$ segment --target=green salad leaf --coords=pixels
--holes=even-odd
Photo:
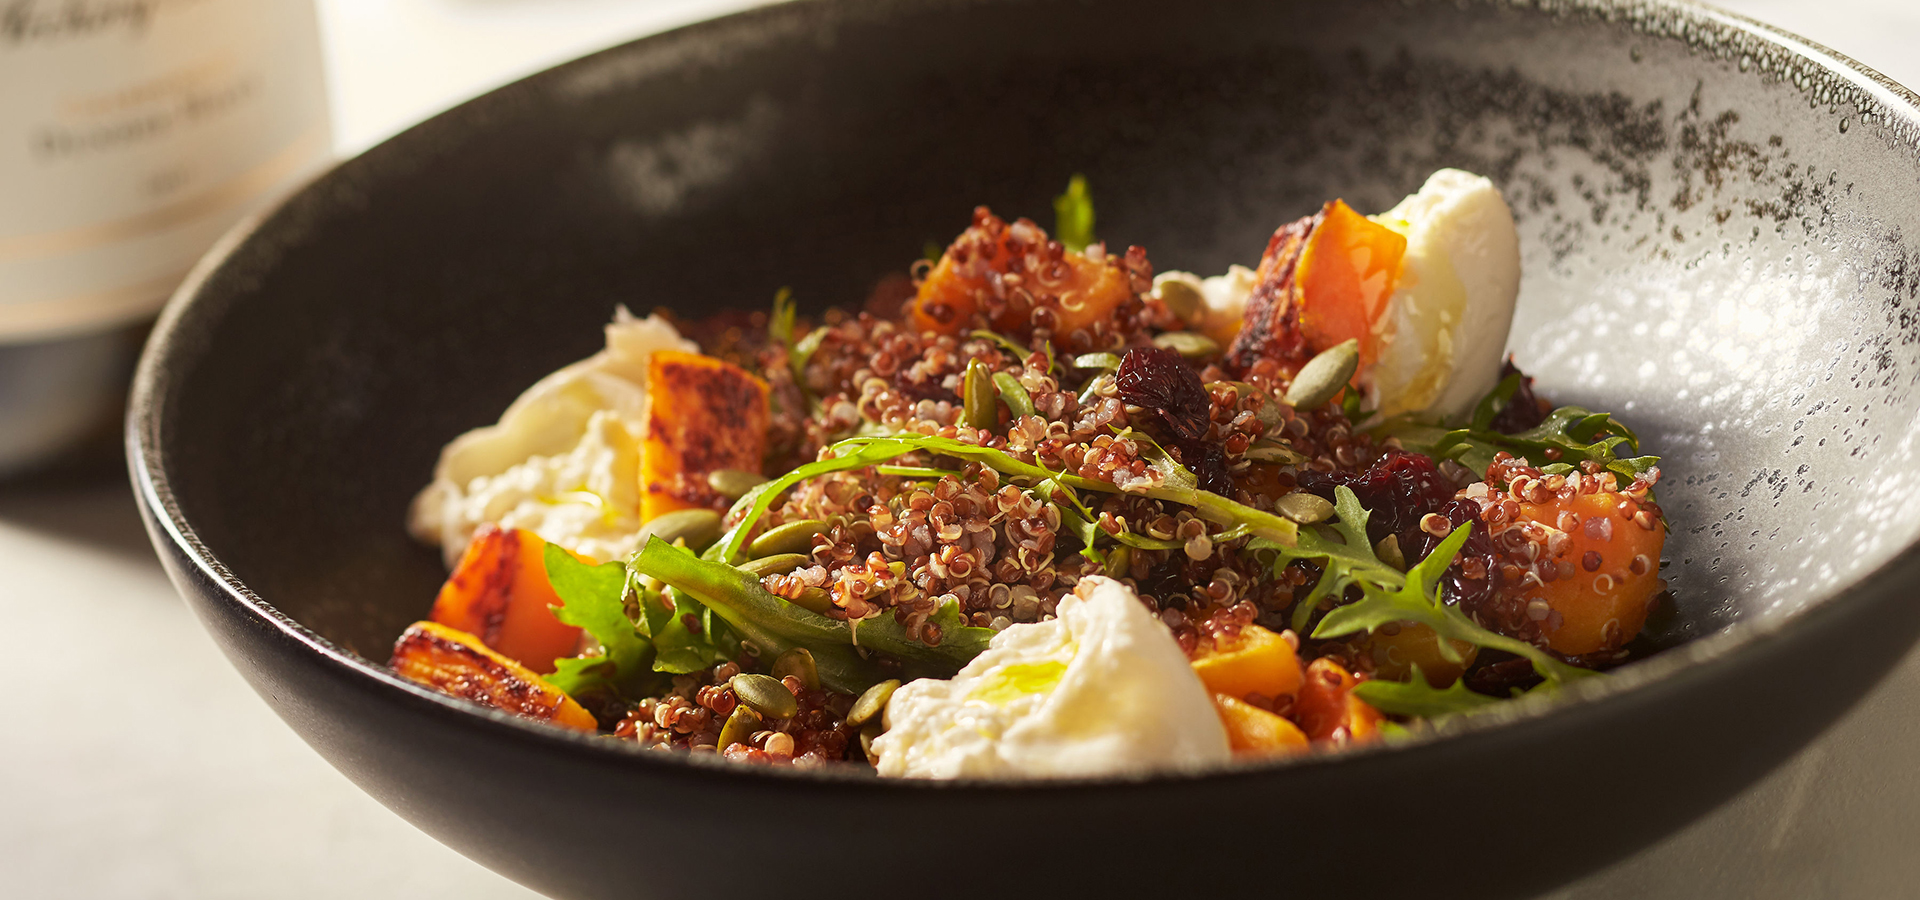
[[[1439,580],[1471,532],[1471,526],[1453,529],[1431,553],[1402,574],[1376,556],[1365,534],[1368,514],[1350,488],[1337,486],[1335,508],[1337,519],[1332,525],[1302,531],[1298,543],[1290,548],[1268,542],[1256,545],[1277,551],[1276,568],[1298,558],[1320,563],[1324,570],[1321,580],[1297,605],[1292,625],[1303,632],[1319,599],[1342,594],[1350,587],[1359,587],[1361,598],[1330,610],[1310,633],[1316,639],[1336,638],[1373,629],[1392,622],[1410,622],[1426,625],[1443,638],[1507,652],[1528,659],[1542,677],[1558,683],[1598,674],[1567,664],[1531,644],[1483,628],[1456,607],[1445,604],[1439,592]],[[1458,662],[1458,654],[1445,639],[1438,644],[1443,657]]]
[[[556,620],[581,628],[602,644],[604,656],[555,659],[556,672],[546,679],[570,695],[610,687],[632,697],[645,696],[644,684],[651,669],[653,646],[636,632],[635,623],[627,616],[623,601],[627,586],[626,568],[618,563],[587,565],[559,546],[550,543],[545,546],[544,559],[550,584],[564,605],[551,607]]]
[[[1080,174],[1073,174],[1065,192],[1054,199],[1055,223],[1054,235],[1069,251],[1082,252],[1095,241],[1095,213],[1085,177]]]
[[[1517,392],[1522,378],[1517,372],[1506,377],[1478,404],[1468,425],[1454,428],[1409,416],[1395,417],[1371,428],[1380,437],[1398,437],[1404,446],[1440,459],[1453,459],[1477,474],[1484,474],[1498,451],[1505,451],[1551,474],[1568,472],[1584,461],[1594,461],[1614,473],[1625,483],[1658,465],[1658,456],[1641,455],[1638,435],[1609,413],[1596,413],[1578,406],[1562,406],[1551,411],[1538,426],[1512,435],[1492,430],[1493,420]]]
[[[1416,665],[1409,681],[1370,680],[1355,686],[1353,694],[1383,712],[1395,715],[1429,718],[1469,714],[1503,702],[1500,698],[1477,693],[1467,688],[1462,680],[1456,680],[1444,688],[1433,688]]]

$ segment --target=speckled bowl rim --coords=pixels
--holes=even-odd
[[[130,394],[125,437],[131,480],[153,523],[232,604],[334,664],[372,682],[418,714],[450,717],[457,724],[486,720],[485,731],[498,738],[633,766],[658,767],[662,776],[760,781],[770,788],[868,790],[911,794],[932,791],[985,795],[1009,791],[1067,792],[1176,785],[1190,781],[1301,773],[1389,754],[1413,753],[1433,743],[1478,736],[1545,719],[1564,720],[1668,686],[1677,688],[1709,677],[1716,666],[1732,665],[1743,650],[1787,639],[1787,632],[1883,592],[1920,583],[1920,538],[1871,571],[1793,613],[1761,622],[1743,621],[1598,678],[1572,683],[1556,698],[1524,697],[1471,717],[1451,719],[1401,740],[1269,761],[1237,761],[1201,769],[1106,777],[1035,780],[949,780],[883,779],[856,765],[802,769],[740,766],[707,756],[659,753],[628,743],[561,729],[469,703],[401,678],[386,667],[345,649],[287,616],[250,589],[209,550],[181,512],[166,473],[160,446],[172,373],[166,364],[200,338],[182,334],[180,324],[211,277],[287,203],[354,160],[349,158],[322,172],[271,208],[256,212],[227,232],[196,265],[162,312],[139,364]],[[1758,58],[1764,74],[1826,93],[1832,105],[1849,105],[1886,126],[1892,141],[1920,155],[1920,95],[1845,55],[1765,23],[1706,5],[1678,0],[1469,0],[1476,5],[1504,6],[1552,16],[1593,18],[1630,27],[1652,38],[1681,39],[1714,58]],[[657,39],[678,38],[747,17],[788,15],[849,0],[790,0],[744,10],[637,39],[544,70],[461,103],[400,133],[429,128],[518,84],[560,78],[596,59]]]

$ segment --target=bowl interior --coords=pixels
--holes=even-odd
[[[1678,603],[1651,636],[1663,646],[1745,622],[1773,621],[1829,597],[1909,544],[1920,527],[1913,486],[1920,181],[1908,95],[1836,77],[1777,42],[1710,15],[1636,6],[1537,11],[1493,3],[984,2],[807,4],[755,13],[602,54],[504,89],[418,127],[321,179],[209,270],[171,323],[154,441],[178,511],[208,551],[262,599],[322,637],[373,660],[428,607],[443,573],[437,552],[407,540],[404,514],[445,440],[488,421],[539,375],[593,352],[614,306],[700,311],[765,305],[782,285],[811,307],[860,303],[872,285],[964,228],[976,203],[1050,224],[1050,199],[1075,171],[1089,176],[1104,240],[1147,247],[1156,266],[1210,273],[1256,261],[1270,230],[1335,196],[1377,212],[1445,165],[1488,174],[1504,188],[1521,229],[1526,276],[1510,348],[1553,400],[1618,412],[1665,461],[1659,494],[1673,527],[1664,568]]]

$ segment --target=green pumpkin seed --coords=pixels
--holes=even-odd
[[[808,690],[820,690],[820,680],[816,663],[810,651],[804,648],[795,648],[778,656],[771,667],[770,673],[773,678],[780,679],[790,675],[797,677]]]
[[[1357,340],[1350,339],[1316,355],[1299,371],[1283,400],[1297,409],[1313,409],[1325,404],[1349,384],[1357,369],[1359,358]]]
[[[1256,462],[1275,463],[1285,465],[1300,465],[1310,461],[1307,457],[1293,450],[1291,446],[1283,441],[1262,441],[1251,446],[1244,454],[1246,458]]]
[[[734,676],[729,682],[729,686],[741,702],[762,715],[774,719],[791,718],[798,710],[797,698],[782,682],[768,675],[744,673]]]
[[[997,417],[996,398],[992,375],[987,366],[977,358],[968,362],[963,381],[963,416],[968,425],[977,429],[990,429],[995,426]]]
[[[1117,578],[1129,577],[1132,558],[1132,549],[1126,546],[1120,546],[1109,552],[1105,562],[1105,570],[1110,577]]]
[[[869,721],[859,732],[860,745],[869,762],[876,765],[880,759],[873,747],[874,740],[886,731],[879,721]]]
[[[649,537],[657,537],[669,543],[684,539],[686,547],[697,551],[703,549],[720,535],[721,514],[709,509],[685,509],[666,513],[649,520],[641,528],[641,544],[644,545]]]
[[[1115,370],[1120,366],[1123,360],[1121,356],[1108,352],[1095,352],[1076,356],[1073,360],[1074,367],[1082,369],[1101,370]]]
[[[735,500],[746,494],[759,485],[769,480],[758,473],[731,469],[723,469],[710,472],[707,479],[710,487],[722,495]]]
[[[738,565],[740,569],[758,577],[777,574],[787,574],[798,568],[811,564],[812,558],[808,555],[797,553],[784,553],[752,560]]]
[[[1334,504],[1316,495],[1301,491],[1297,491],[1282,496],[1275,501],[1276,512],[1299,524],[1314,524],[1328,519],[1334,513]]]
[[[1220,351],[1220,345],[1211,338],[1199,333],[1187,331],[1165,332],[1154,337],[1153,342],[1156,347],[1174,350],[1186,359],[1202,359],[1217,355]]]
[[[1376,556],[1382,561],[1396,569],[1403,571],[1408,567],[1396,535],[1389,534],[1376,543],[1374,550]]]
[[[1005,402],[1015,419],[1034,414],[1034,405],[1028,392],[1015,377],[1008,373],[1001,372],[993,375],[992,380],[1001,401]]]
[[[725,722],[716,741],[716,749],[722,752],[735,743],[747,743],[751,736],[762,725],[762,719],[756,712],[744,704],[737,705]]]
[[[814,535],[826,533],[830,527],[826,522],[816,519],[804,519],[789,522],[766,531],[752,541],[748,549],[749,557],[755,559],[787,553],[811,553],[812,539]]]
[[[846,722],[851,725],[863,725],[874,720],[882,714],[889,700],[902,683],[894,678],[878,683],[868,688],[857,700],[847,716]]]
[[[1183,322],[1191,324],[1197,321],[1199,315],[1205,308],[1204,296],[1199,291],[1186,281],[1174,278],[1169,278],[1154,285],[1158,296],[1171,312]]]
[[[794,605],[821,615],[826,615],[834,606],[831,595],[826,589],[817,587],[807,587],[802,592],[800,597],[788,601]]]

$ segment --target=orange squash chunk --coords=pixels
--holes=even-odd
[[[1457,681],[1477,656],[1478,648],[1467,642],[1453,641],[1452,645],[1461,662],[1449,661],[1441,650],[1439,636],[1428,626],[1416,623],[1400,622],[1377,629],[1366,638],[1365,645],[1373,660],[1375,676],[1386,680],[1411,681],[1413,669],[1417,666],[1430,685],[1436,688],[1443,688]]]
[[[1302,251],[1296,282],[1301,310],[1300,323],[1309,345],[1316,353],[1354,338],[1360,347],[1359,372],[1367,372],[1381,349],[1374,330],[1386,313],[1387,302],[1393,293],[1407,245],[1406,237],[1361,215],[1339,199],[1324,207],[1321,221]]]
[[[708,474],[720,469],[760,472],[767,449],[770,414],[768,384],[738,366],[707,356],[677,351],[655,351],[649,361],[647,421],[641,464],[641,513],[644,521],[682,508],[724,508],[727,500],[708,485]]]
[[[410,680],[481,705],[591,733],[599,728],[593,716],[575,701],[525,667],[483,645],[477,636],[435,622],[422,620],[409,627],[397,641],[389,664],[397,673]]]
[[[549,583],[544,560],[546,541],[526,530],[504,530],[490,523],[478,530],[447,581],[442,585],[429,617],[433,622],[477,636],[485,645],[541,674],[554,672],[553,659],[576,655],[581,629],[557,621],[549,607],[563,605]]]
[[[1298,690],[1304,678],[1298,656],[1293,646],[1277,633],[1257,625],[1249,625],[1241,629],[1237,639],[1225,645],[1202,644],[1192,662],[1195,672],[1210,692],[1238,699],[1257,693],[1272,698],[1294,695]]]
[[[1024,218],[1010,225],[983,207],[976,208],[973,224],[954,241],[920,283],[908,310],[911,323],[919,331],[953,335],[984,325],[1005,333],[1023,335],[1032,332],[1034,309],[1047,308],[1055,334],[1066,335],[1110,316],[1134,295],[1127,272],[1109,261],[1096,261],[1051,242],[1044,230]],[[993,283],[997,276],[1004,283],[1013,275],[1019,290],[1008,290],[1006,299],[996,301]]]
[[[1308,666],[1305,681],[1295,701],[1293,713],[1303,731],[1314,742],[1336,740],[1336,735],[1344,733],[1347,742],[1356,743],[1372,740],[1378,736],[1378,727],[1383,717],[1378,711],[1351,693],[1359,680],[1336,661],[1321,657]]]
[[[1314,354],[1350,339],[1357,339],[1360,349],[1360,372],[1365,373],[1381,351],[1375,330],[1387,313],[1387,304],[1395,289],[1406,248],[1404,236],[1357,213],[1341,200],[1329,202],[1318,214],[1281,226],[1271,238],[1258,268],[1242,326],[1227,354],[1228,363],[1242,373],[1262,359],[1276,360],[1285,372],[1294,372]]]
[[[1305,751],[1309,746],[1308,736],[1296,725],[1282,716],[1222,693],[1215,693],[1212,699],[1229,739],[1230,748],[1237,755],[1260,756],[1279,756]]]
[[[1571,575],[1524,589],[1523,599],[1544,599],[1552,613],[1540,624],[1549,648],[1564,655],[1579,655],[1618,648],[1634,638],[1644,626],[1653,599],[1660,591],[1658,568],[1664,541],[1664,526],[1655,519],[1649,529],[1637,523],[1631,514],[1622,515],[1633,501],[1619,492],[1601,491],[1538,504],[1520,503],[1520,519],[1564,530],[1569,537],[1559,553],[1550,557],[1559,572],[1571,571]]]

